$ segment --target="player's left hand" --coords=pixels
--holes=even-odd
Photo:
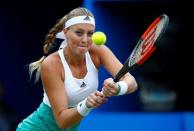
[[[107,97],[111,97],[116,95],[118,91],[118,88],[116,87],[114,82],[112,78],[107,78],[109,79],[104,80],[102,89],[102,93]]]

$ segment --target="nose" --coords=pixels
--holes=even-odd
[[[87,43],[88,38],[87,34],[84,34],[82,40],[82,42]]]

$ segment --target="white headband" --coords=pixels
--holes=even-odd
[[[74,17],[70,19],[67,21],[66,20],[65,27],[66,28],[67,28],[73,25],[82,23],[86,23],[91,24],[95,26],[95,21],[93,17],[89,16],[78,16]]]

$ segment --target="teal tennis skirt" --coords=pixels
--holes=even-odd
[[[65,129],[61,129],[58,127],[56,122],[52,111],[50,107],[42,102],[37,110],[21,122],[18,126],[16,130],[17,131],[77,131],[80,123],[77,124],[70,128]]]

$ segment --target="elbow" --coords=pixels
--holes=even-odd
[[[62,122],[57,122],[58,127],[61,129],[65,129],[69,128],[78,123],[78,122],[73,123],[69,123],[67,120],[66,122],[64,121]]]
[[[58,127],[61,129],[65,129],[70,127],[68,126],[63,123],[64,124],[58,124]]]
[[[128,93],[132,93],[136,91],[138,89],[138,85],[137,82],[133,76],[131,79],[130,85],[129,83],[129,88]]]
[[[61,129],[66,128],[63,124],[64,123],[57,122],[58,127]]]
[[[134,84],[134,90],[135,92],[138,88],[138,85],[135,79]]]
[[[59,128],[64,129],[68,128],[73,126],[73,124],[71,124],[65,120],[64,121],[60,120],[62,121],[57,121],[57,124]]]
[[[68,118],[65,118],[63,117],[64,114],[62,115],[61,113],[60,116],[56,117],[56,123],[59,128],[64,129],[71,127],[70,122],[69,122]],[[66,114],[66,113],[65,113]],[[67,116],[67,115],[66,115]]]
[[[64,129],[71,127],[75,124],[79,122],[81,120],[81,116],[80,118],[76,116],[75,116],[72,114],[66,111],[65,111],[62,113],[57,117],[56,118],[56,122],[59,128]]]
[[[66,121],[58,120],[56,120],[58,127],[62,129],[65,129],[69,127]]]

